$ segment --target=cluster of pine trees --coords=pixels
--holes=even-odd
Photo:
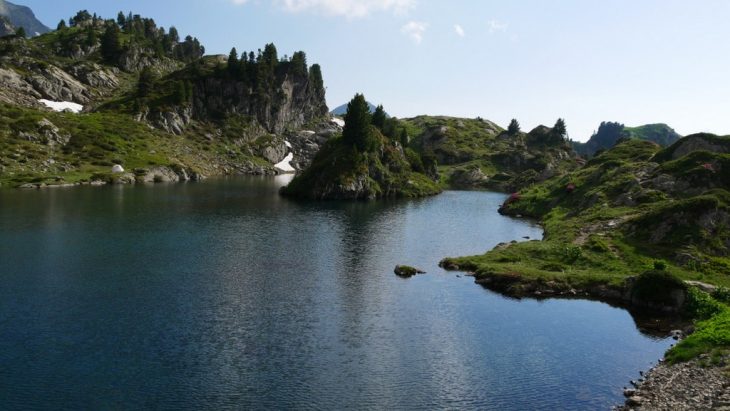
[[[68,26],[65,20],[61,20],[56,29],[60,31],[68,27],[81,29],[85,31],[84,46],[89,48],[99,45],[102,57],[108,64],[116,64],[123,53],[133,47],[142,48],[150,50],[158,57],[169,57],[185,62],[192,62],[203,56],[205,50],[196,37],[188,36],[181,42],[177,29],[173,26],[167,31],[162,27],[158,27],[152,18],[144,18],[136,14],[119,12],[117,19],[102,19],[95,14],[91,14],[85,9],[68,19]],[[66,46],[69,50],[80,45],[71,41],[66,41]],[[98,31],[103,33],[99,38]]]
[[[360,152],[370,152],[379,148],[378,140],[375,134],[376,130],[392,141],[400,144],[409,163],[414,171],[429,174],[436,175],[436,158],[430,153],[419,154],[409,146],[409,138],[407,130],[397,118],[388,116],[382,105],[378,105],[374,112],[370,113],[370,108],[363,94],[356,94],[348,104],[345,116],[345,126],[342,134],[343,142],[354,147]]]
[[[559,118],[556,122],[551,131],[543,140],[538,142],[539,143],[554,145],[555,144],[568,142],[567,127],[564,119]],[[517,119],[512,119],[508,127],[507,132],[508,135],[513,136],[518,135],[521,131],[520,125]]]
[[[226,69],[226,75],[230,78],[242,81],[261,99],[271,98],[271,91],[277,89],[283,76],[292,77],[296,80],[308,79],[310,88],[318,93],[324,93],[322,74],[320,66],[315,64],[308,68],[306,54],[302,51],[296,51],[290,59],[286,56],[279,58],[277,49],[273,42],[265,45],[263,50],[259,49],[256,54],[252,51],[241,53],[240,58],[235,47],[229,53]]]

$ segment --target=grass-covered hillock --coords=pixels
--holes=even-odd
[[[541,126],[528,133],[521,132],[518,128],[512,131],[506,130],[490,121],[479,118],[475,119],[458,118],[442,116],[420,116],[402,120],[409,137],[408,146],[418,152],[422,157],[435,159],[438,164],[441,183],[445,186],[454,188],[489,189],[501,191],[512,191],[573,169],[578,166],[576,155],[563,138],[550,128]]]
[[[601,153],[579,169],[512,194],[500,209],[503,214],[529,216],[540,219],[545,229],[544,240],[501,245],[484,255],[444,259],[443,266],[473,271],[479,282],[512,295],[568,295],[585,292],[595,297],[632,302],[630,292],[638,285],[631,278],[659,267],[660,273],[647,281],[653,285],[659,277],[698,281],[724,287],[730,286],[730,181],[725,177],[729,167],[727,155],[722,151],[690,150],[681,147],[685,139],[664,150],[656,143],[626,138],[611,149]],[[698,325],[698,335],[688,338],[686,343],[701,346],[729,344],[730,336],[726,313]],[[717,148],[730,144],[730,137],[703,136]],[[642,283],[645,289],[659,290]]]
[[[682,137],[666,124],[651,124],[635,127],[627,127],[623,124],[616,122],[602,122],[596,132],[584,143],[575,141],[571,142],[573,147],[579,154],[588,158],[592,157],[601,151],[612,148],[619,140],[629,138],[653,142],[658,144],[663,147],[668,147]]]

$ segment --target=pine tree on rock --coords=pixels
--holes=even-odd
[[[372,115],[372,124],[383,132],[386,121],[386,115],[384,109],[382,105],[378,105]]]
[[[118,26],[114,24],[109,24],[106,28],[101,40],[101,52],[102,56],[107,62],[112,63],[116,61],[122,50],[120,39],[120,31]]]
[[[373,139],[371,125],[371,117],[367,102],[362,94],[356,94],[352,100],[348,104],[347,111],[345,115],[345,125],[343,129],[342,137],[344,142],[355,147],[361,152],[366,152],[372,147]]]
[[[237,74],[239,66],[238,63],[238,55],[237,51],[235,47],[233,47],[230,52],[229,55],[228,60],[228,64],[227,68],[229,73],[233,75]]]
[[[515,135],[520,132],[520,126],[519,122],[515,119],[512,119],[508,127],[508,134],[511,135]]]
[[[565,135],[568,131],[568,130],[565,126],[565,122],[566,121],[559,117],[558,121],[555,122],[555,126],[553,128],[553,133],[561,138],[565,137]]]

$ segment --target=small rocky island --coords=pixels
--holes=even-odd
[[[358,94],[350,101],[345,118],[345,125],[341,136],[331,139],[317,154],[310,167],[291,181],[281,192],[285,196],[322,200],[363,200],[392,197],[420,197],[441,193],[434,164],[427,169],[420,154],[406,148],[396,139],[395,132],[404,132],[394,127],[385,127],[388,123],[381,105],[371,116],[366,100],[363,95]]]

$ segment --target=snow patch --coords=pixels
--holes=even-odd
[[[340,127],[344,127],[345,125],[345,121],[339,118],[333,117],[330,121]]]
[[[286,147],[291,148],[292,148],[292,147],[291,143],[286,140],[284,140],[284,144],[285,142]]]
[[[77,103],[64,101],[60,102],[53,101],[45,99],[39,99],[39,103],[40,102],[55,111],[60,112],[68,110],[74,113],[78,113],[83,110],[83,106]]]
[[[283,172],[290,173],[292,173],[296,171],[292,165],[290,163],[293,159],[293,153],[289,152],[285,158],[280,162],[274,165],[275,168]]]

